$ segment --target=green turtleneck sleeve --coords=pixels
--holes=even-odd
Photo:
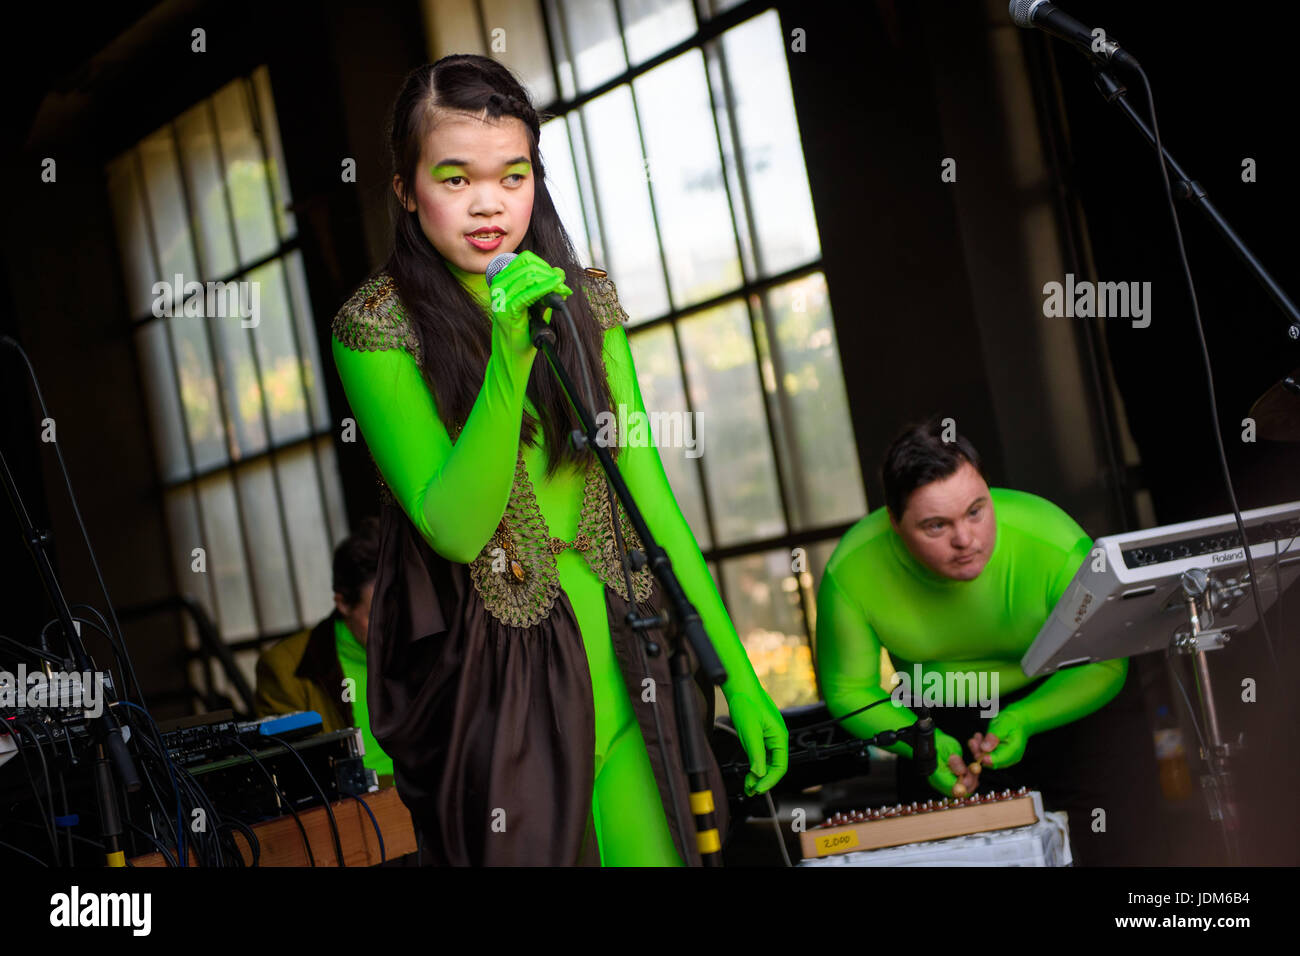
[[[642,445],[630,443],[620,461],[623,476],[658,544],[665,549],[685,593],[698,612],[706,632],[728,675],[722,688],[731,719],[751,764],[743,785],[748,796],[768,791],[783,777],[788,766],[788,732],[780,712],[759,681],[692,532],[679,507],[665,473],[659,453],[653,442]],[[606,364],[614,403],[627,405],[633,415],[644,416],[646,411],[626,333],[621,325],[614,325],[605,335]]]
[[[626,482],[658,543],[665,549],[687,596],[695,606],[728,674],[728,683],[723,689],[729,700],[733,691],[739,689],[764,695],[747,654],[722,600],[695,538],[676,501],[662,464],[659,450],[651,443],[643,445],[630,443],[620,451],[619,463]],[[630,421],[646,412],[626,332],[621,325],[610,328],[605,337],[606,362],[613,402],[627,406]]]
[[[526,388],[536,350],[521,355],[513,349],[504,329],[485,312],[484,321],[492,323],[491,348],[483,383],[459,437],[454,444],[438,413],[436,402],[413,355],[401,347],[375,351],[350,349],[335,333],[332,342],[333,358],[356,421],[392,494],[431,547],[452,562],[469,563],[477,557],[498,526],[509,499],[519,447]],[[461,282],[486,306],[487,290],[483,275],[460,273]]]

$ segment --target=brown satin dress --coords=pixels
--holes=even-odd
[[[511,627],[487,611],[466,565],[448,561],[429,547],[402,509],[385,496],[378,568],[369,623],[368,704],[372,732],[394,761],[396,785],[423,839],[424,861],[439,865],[599,865],[600,858],[591,809],[594,779],[594,704],[585,648],[569,599],[561,588],[548,617],[530,627]],[[604,589],[614,647],[647,750],[674,843],[688,865],[699,865],[686,776],[682,768],[666,638],[662,629],[649,632],[663,650],[653,658],[644,653],[644,640],[624,623],[630,603],[607,584]],[[727,800],[718,764],[709,750],[708,773],[721,835],[728,830]],[[713,693],[701,680],[695,656],[691,654],[697,705],[706,733],[714,718]],[[654,615],[664,606],[657,581],[646,599],[636,605],[640,616]],[[654,678],[657,702],[642,701],[643,678]]]

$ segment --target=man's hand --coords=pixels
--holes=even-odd
[[[999,742],[998,736],[992,732],[986,733],[978,732],[967,742],[973,759],[971,764],[983,767],[993,767],[992,752],[997,746]]]
[[[1020,761],[1023,757],[1030,734],[1023,719],[1013,711],[1003,711],[990,721],[988,731],[983,737],[983,746],[988,751],[983,759],[988,766],[1000,769],[1012,766]],[[990,739],[995,743],[993,748],[986,747]]]
[[[928,781],[932,787],[945,796],[952,797],[961,796],[971,793],[977,785],[977,778],[970,773],[962,756],[962,748],[958,741],[940,730],[935,730],[935,745],[938,764],[935,772],[928,777]]]

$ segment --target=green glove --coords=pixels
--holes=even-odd
[[[733,690],[729,693],[724,685],[724,691],[731,719],[750,762],[750,771],[746,774],[744,785],[746,797],[767,792],[783,777],[788,767],[788,731],[779,710],[769,696],[761,687],[747,691]]]
[[[998,737],[998,744],[990,754],[992,768],[1005,768],[1016,764],[1023,758],[1028,740],[1034,735],[1068,724],[1096,711],[1118,695],[1126,680],[1129,661],[1125,658],[1104,661],[1060,671],[1043,680],[1030,694],[1002,710],[990,721],[987,732]]]
[[[1013,707],[1002,711],[990,721],[987,732],[996,736],[999,742],[990,754],[992,767],[1001,769],[1014,765],[1022,759],[1031,733],[1027,722]]]
[[[494,318],[508,333],[512,348],[519,354],[526,355],[534,349],[529,332],[528,308],[553,291],[564,297],[572,295],[572,290],[564,283],[565,275],[562,269],[550,266],[530,250],[518,254],[493,280],[490,287],[491,307]],[[546,309],[542,317],[545,322],[550,323],[551,309]]]
[[[927,778],[930,785],[946,797],[953,797],[953,787],[959,780],[949,766],[950,758],[955,755],[964,759],[962,746],[956,739],[936,728],[935,733],[935,745],[937,760],[937,770]]]

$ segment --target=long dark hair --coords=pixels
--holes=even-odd
[[[465,111],[494,119],[508,115],[522,119],[527,131],[534,180],[534,200],[529,228],[516,251],[530,250],[550,265],[564,269],[566,285],[576,293],[565,300],[578,328],[577,342],[564,328],[558,337],[558,356],[581,389],[584,363],[597,390],[594,414],[613,408],[610,390],[601,370],[602,331],[595,321],[582,288],[584,273],[550,196],[539,151],[540,121],[525,90],[508,69],[486,56],[451,55],[409,73],[395,101],[389,125],[390,177],[400,176],[403,190],[413,197],[422,148],[439,110]],[[491,329],[478,302],[461,285],[421,229],[417,212],[409,212],[393,190],[388,190],[395,231],[393,249],[384,268],[393,278],[420,346],[423,375],[434,393],[439,414],[449,433],[456,436],[467,419],[482,386],[491,349]],[[578,423],[544,356],[537,355],[526,390],[542,421],[525,409],[520,440],[533,445],[539,423],[543,430],[548,454],[547,478],[553,475],[563,461],[582,464],[587,453],[573,448],[567,436]]]

